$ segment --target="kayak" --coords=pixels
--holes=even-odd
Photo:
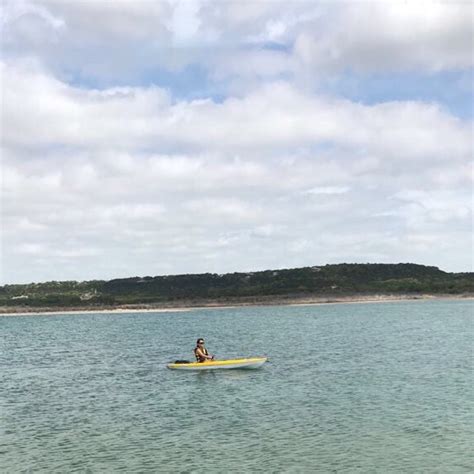
[[[247,358],[223,360],[213,360],[200,363],[196,362],[179,362],[171,363],[166,366],[170,369],[185,370],[205,370],[228,369],[255,369],[260,367],[267,361],[267,357],[256,357],[254,358]]]
[[[247,358],[223,360],[213,360],[200,363],[196,362],[188,362],[184,361],[182,362],[178,361],[167,365],[168,369],[185,370],[205,370],[228,369],[255,369],[260,367],[267,361],[267,357],[256,357],[254,358]]]

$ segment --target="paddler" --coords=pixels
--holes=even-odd
[[[195,347],[194,352],[197,362],[202,363],[206,361],[207,360],[213,360],[214,356],[209,354],[208,350],[205,347],[205,343],[203,339],[199,338],[197,341],[196,349]]]

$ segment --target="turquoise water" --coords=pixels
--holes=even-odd
[[[288,307],[270,307],[191,311],[183,313],[100,314],[0,317],[0,470],[4,472],[296,472],[470,472],[473,468],[473,385],[472,368],[473,303],[468,301],[440,301]],[[165,363],[178,358],[191,358],[196,337],[205,337],[209,349],[221,358],[266,354],[271,360],[261,370],[189,373],[166,370]]]

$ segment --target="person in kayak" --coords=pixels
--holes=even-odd
[[[206,361],[207,360],[213,360],[214,356],[209,354],[208,350],[204,347],[205,341],[201,338],[200,337],[197,341],[197,345],[195,349],[194,348],[194,352],[197,362],[202,363]]]

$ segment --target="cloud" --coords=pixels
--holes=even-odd
[[[323,187],[318,187],[310,189],[304,192],[307,194],[320,195],[320,194],[324,195],[343,194],[349,191],[351,189],[347,186],[327,186]]]
[[[422,71],[431,72],[473,68],[472,42],[473,29],[469,3],[426,2],[410,4],[402,0],[383,1],[366,3],[354,2],[313,3],[309,2],[217,2],[201,0],[147,2],[143,1],[95,2],[67,2],[55,0],[18,1],[6,1],[3,19],[4,51],[7,56],[36,57],[62,77],[87,78],[110,84],[121,84],[127,81],[147,81],[157,70],[180,71],[189,65],[200,64],[218,84],[241,77],[246,80],[285,75],[298,82],[305,76],[313,79],[348,71],[365,73],[401,71]]]
[[[298,34],[295,43],[295,52],[304,64],[314,68],[328,69],[332,71],[350,69],[360,72],[372,72],[410,70],[424,70],[433,72],[443,70],[471,68],[473,64],[472,45],[473,26],[468,4],[464,3],[448,3],[432,2],[412,3],[392,1],[367,4],[363,9],[359,3],[340,8],[333,8],[328,10],[328,24],[321,29],[310,28]]]
[[[473,217],[472,212],[472,203],[469,202],[469,198],[472,194],[467,187],[464,193],[452,190],[442,190],[436,189],[435,191],[419,190],[405,190],[397,192],[392,198],[403,202],[398,211],[410,226],[415,229],[419,227],[422,220],[433,223],[440,223],[451,224],[452,227],[460,223],[466,226],[466,230],[469,230],[469,222],[472,222]]]
[[[407,240],[440,233],[451,235],[444,227],[448,222],[454,232],[469,231],[470,204],[463,204],[472,184],[468,171],[472,148],[469,125],[435,105],[418,102],[392,102],[368,106],[305,92],[283,82],[265,84],[244,96],[228,98],[222,102],[173,100],[167,92],[153,86],[89,90],[68,85],[33,65],[4,64],[4,184],[3,233],[6,279],[27,280],[30,271],[20,269],[35,268],[39,278],[53,277],[54,268],[61,268],[65,259],[74,259],[87,277],[213,270],[220,272],[336,261],[342,247],[352,248],[360,260],[378,258],[387,262],[392,255],[429,263],[433,247],[412,254]],[[463,244],[451,249],[452,260],[445,265],[461,265]],[[81,272],[66,267],[64,276],[71,279]],[[349,258],[351,252],[344,251],[339,258]],[[406,238],[400,235],[400,228],[409,232]],[[25,265],[33,255],[38,262]],[[52,262],[46,269],[43,258]]]
[[[6,2],[3,15],[2,90],[2,211],[3,281],[103,278],[162,273],[251,270],[346,261],[410,261],[438,265],[448,270],[466,269],[466,254],[472,250],[472,122],[458,117],[435,100],[384,100],[362,103],[322,90],[320,79],[334,80],[352,69],[362,78],[392,71],[435,73],[471,68],[469,37],[472,30],[464,4],[427,3],[416,7],[397,2],[368,4],[288,2],[230,2],[73,2],[43,1]],[[178,93],[180,76],[204,70],[199,78],[187,78],[185,93]],[[453,85],[470,97],[470,88],[454,74]],[[167,86],[162,85],[164,71],[169,71]]]
[[[156,87],[142,88],[115,88],[98,91],[74,88],[42,73],[8,65],[4,74],[4,142],[9,147],[48,147],[61,145],[67,147],[122,150],[139,147],[165,151],[214,150],[219,153],[230,148],[238,152],[245,152],[251,149],[287,149],[291,147],[304,147],[333,144],[341,148],[355,147],[375,156],[397,155],[398,159],[443,159],[448,152],[456,159],[464,159],[471,151],[471,131],[469,125],[451,116],[435,105],[416,102],[395,102],[366,106],[345,100],[305,94],[284,82],[270,83],[256,89],[245,97],[227,99],[222,103],[205,100],[171,102],[166,92]],[[16,105],[20,102],[24,105],[20,108]]]

